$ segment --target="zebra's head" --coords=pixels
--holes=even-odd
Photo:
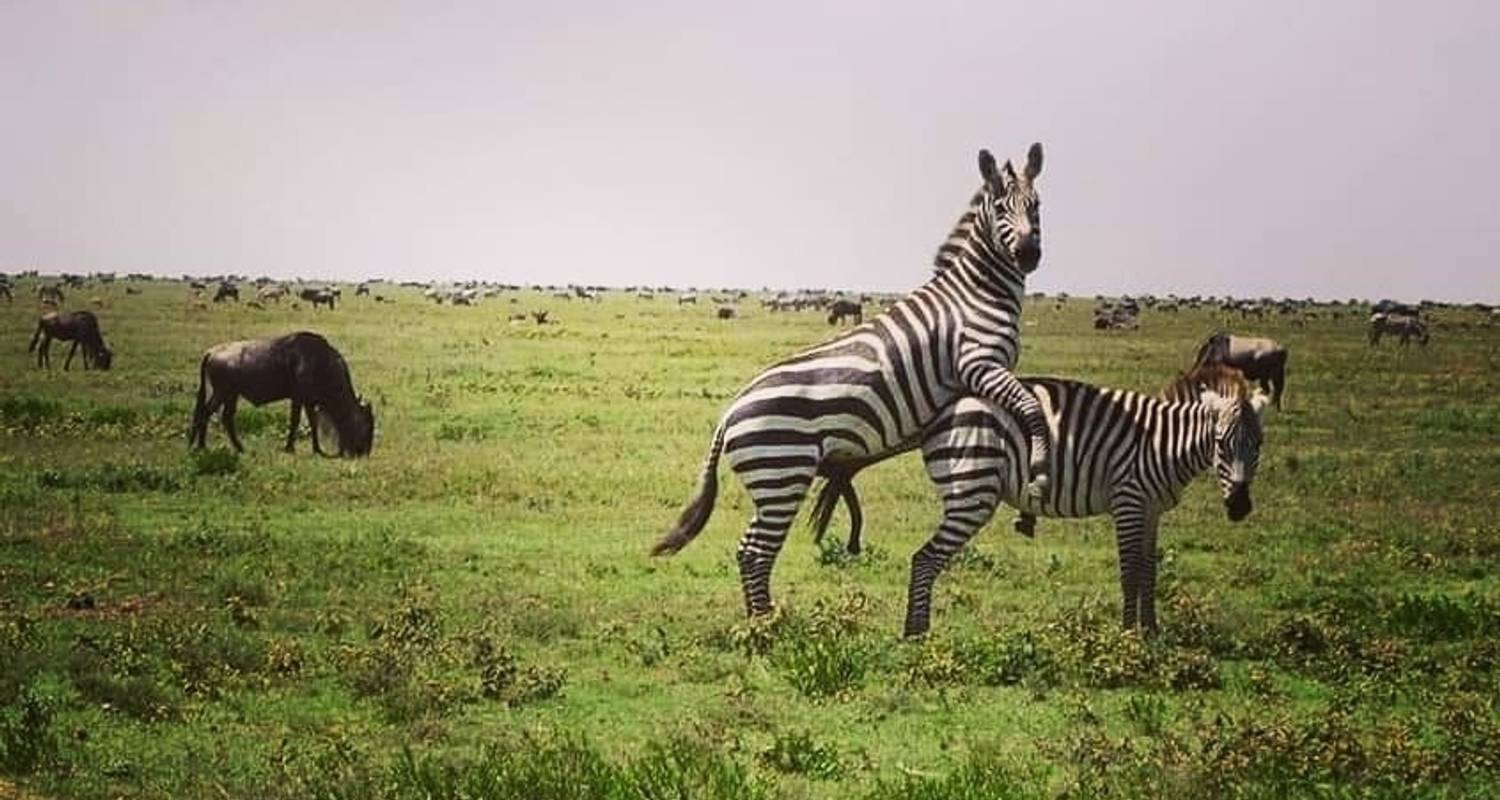
[[[1033,183],[1042,170],[1043,152],[1040,143],[1034,143],[1029,149],[1024,170],[1018,175],[1009,160],[998,168],[994,156],[987,150],[981,150],[978,158],[980,171],[984,181],[983,201],[979,210],[981,229],[987,234],[988,244],[998,255],[1017,266],[1022,274],[1029,274],[1038,267],[1041,256],[1040,202]]]
[[[1257,468],[1262,438],[1261,415],[1270,397],[1259,389],[1247,398],[1242,393],[1221,395],[1212,388],[1204,388],[1201,397],[1201,402],[1215,412],[1215,423],[1213,461],[1227,515],[1232,522],[1241,521],[1251,513],[1253,507],[1250,490]]]

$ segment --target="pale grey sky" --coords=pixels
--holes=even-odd
[[[756,3],[78,2],[0,0],[0,271],[26,268],[436,279],[474,277],[514,282],[911,288],[928,278],[931,256],[979,183],[974,155],[981,146],[1018,159],[1032,140],[1044,142],[1044,259],[1031,287],[1044,290],[1500,300],[1500,137],[1500,3],[1330,0],[1215,2]]]

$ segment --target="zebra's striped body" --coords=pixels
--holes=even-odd
[[[655,546],[654,553],[676,552],[701,530],[711,512],[717,488],[717,465],[721,451],[751,496],[756,513],[739,543],[738,556],[747,612],[757,615],[771,610],[769,575],[789,527],[814,478],[841,464],[863,461],[905,450],[944,407],[967,392],[988,397],[1030,424],[1035,470],[1044,476],[1049,445],[1039,403],[1011,372],[1019,354],[1018,320],[1026,276],[1040,259],[1039,205],[1031,182],[1041,170],[1041,146],[1033,145],[1021,176],[1007,162],[1001,171],[987,151],[979,155],[984,184],[937,255],[937,275],[887,312],[822,345],[781,362],[756,377],[722,415],[695,497],[675,527]]]
[[[936,532],[912,557],[906,635],[924,634],[929,624],[931,590],[936,577],[968,540],[988,523],[1001,502],[1029,515],[1078,518],[1109,513],[1115,520],[1125,625],[1155,630],[1156,535],[1160,516],[1177,505],[1184,487],[1211,465],[1215,465],[1230,520],[1242,520],[1251,510],[1249,488],[1257,465],[1261,434],[1258,416],[1268,397],[1250,394],[1248,385],[1236,370],[1209,366],[1188,375],[1164,398],[1051,378],[1022,381],[1039,397],[1056,445],[1054,478],[1042,493],[1027,492],[1029,438],[1012,414],[982,399],[965,396],[944,410],[924,433],[920,443],[929,473],[943,502],[943,515]],[[819,498],[814,518],[820,536],[834,504],[842,497],[857,509],[852,477],[872,460],[830,477]]]

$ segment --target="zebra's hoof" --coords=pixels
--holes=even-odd
[[[1035,534],[1036,520],[1035,516],[1028,514],[1021,514],[1014,520],[1014,530],[1019,534],[1029,538],[1034,538]]]

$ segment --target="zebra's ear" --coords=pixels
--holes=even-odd
[[[1041,173],[1043,162],[1043,151],[1040,143],[1033,143],[1028,151],[1027,162],[1025,168],[1025,174],[1028,181],[1032,181]]]
[[[1003,190],[1004,185],[997,169],[996,161],[991,152],[983,148],[979,153],[978,158],[980,173],[986,185],[997,191]]]

